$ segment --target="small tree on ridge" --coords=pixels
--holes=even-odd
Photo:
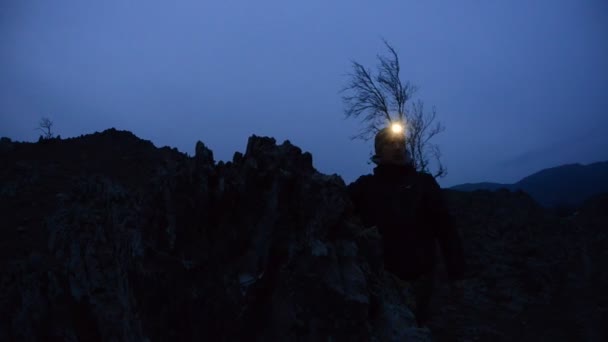
[[[424,103],[420,100],[412,102],[412,96],[417,88],[409,82],[402,82],[400,75],[401,70],[398,55],[394,48],[387,41],[383,41],[388,50],[388,56],[377,55],[379,62],[376,75],[356,61],[352,62],[353,72],[349,75],[349,81],[342,91],[345,108],[344,112],[347,118],[353,117],[361,120],[364,125],[361,130],[353,139],[369,140],[380,130],[390,123],[397,122],[403,124],[406,130],[406,146],[415,168],[419,171],[431,173],[436,177],[442,177],[447,174],[447,170],[441,162],[441,154],[438,146],[430,142],[433,137],[442,132],[445,128],[436,118],[435,107],[429,114],[425,112]],[[436,172],[430,172],[430,165],[433,158],[437,164]]]
[[[53,123],[49,118],[45,117],[43,117],[40,121],[37,130],[41,131],[43,134],[43,139],[49,139],[53,138],[54,134],[52,133],[52,129]]]

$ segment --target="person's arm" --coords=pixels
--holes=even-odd
[[[427,181],[429,189],[428,195],[429,200],[430,216],[446,267],[449,279],[453,281],[460,280],[464,277],[465,265],[464,254],[462,246],[462,242],[459,234],[453,223],[446,204],[442,194],[441,189],[433,177],[429,175]]]

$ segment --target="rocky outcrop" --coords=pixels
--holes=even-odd
[[[461,297],[451,291],[440,266],[436,273],[436,292],[432,302],[430,330],[415,328],[410,287],[383,270],[381,239],[375,229],[364,229],[355,215],[341,177],[319,173],[312,167],[312,157],[287,141],[279,145],[271,138],[251,136],[244,153],[236,152],[231,162],[215,162],[213,154],[202,142],[197,142],[193,158],[167,147],[160,148],[125,131],[112,130],[71,139],[48,139],[36,144],[0,141],[0,341],[197,341],[201,340],[392,341],[429,341],[432,337],[438,341],[604,341],[608,335],[608,278],[604,270],[608,268],[608,202],[605,195],[590,200],[573,216],[557,216],[545,210],[524,193],[504,191],[444,192],[452,215],[462,236],[468,268]]]
[[[129,133],[113,130],[77,138],[34,144],[14,143],[0,152],[1,170],[0,208],[3,218],[0,267],[0,323],[0,340],[138,341],[153,340],[244,340],[423,341],[431,339],[428,329],[417,329],[408,305],[412,299],[408,289],[382,270],[381,249],[377,232],[363,230],[353,212],[341,177],[320,174],[312,167],[312,157],[287,141],[278,146],[272,138],[250,137],[245,154],[236,153],[232,161],[215,163],[211,152],[199,141],[192,159],[171,148],[159,149]]]
[[[432,329],[437,340],[492,341],[604,341],[608,335],[607,295],[603,289],[608,288],[608,279],[603,271],[608,267],[607,223],[608,201],[590,201],[577,214],[569,217],[559,217],[543,209],[525,193],[504,191],[495,192],[485,191],[469,192],[447,191],[446,196],[451,211],[463,239],[465,255],[468,262],[468,273],[464,283],[464,294],[459,300],[455,300],[444,282],[439,281],[434,303]]]

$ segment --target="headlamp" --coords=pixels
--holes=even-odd
[[[403,133],[403,125],[395,122],[391,124],[391,129],[392,133],[397,134]]]

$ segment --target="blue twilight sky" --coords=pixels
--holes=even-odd
[[[420,87],[415,97],[424,101],[427,107],[435,106],[446,131],[437,138],[450,174],[439,182],[444,186],[481,181],[513,182],[542,168],[575,162],[586,163],[608,159],[608,2],[602,0],[357,1],[353,0],[260,1],[151,0],[0,0],[0,136],[32,142],[39,136],[34,129],[43,115],[55,121],[55,132],[66,138],[114,127],[129,130],[159,146],[169,145],[192,155],[197,139],[208,144],[219,160],[230,160],[235,151],[243,151],[250,134],[274,136],[279,142],[287,139],[313,154],[315,167],[323,173],[339,173],[348,182],[372,170],[368,162],[373,143],[348,139],[361,127],[355,120],[345,120],[339,90],[344,86],[351,59],[374,67],[376,53],[384,53],[383,37],[397,49],[402,62],[402,77]]]

